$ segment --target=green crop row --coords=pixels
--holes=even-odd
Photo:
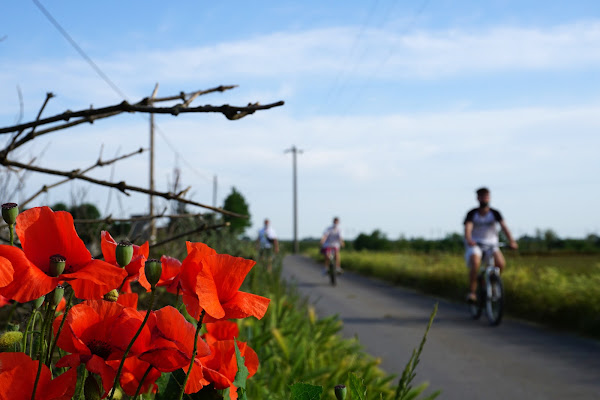
[[[506,298],[506,310],[509,315],[594,337],[600,337],[600,256],[583,255],[579,256],[523,256],[507,254],[507,266],[503,275]],[[463,257],[449,254],[422,254],[357,251],[344,251],[342,257],[343,267],[361,274],[381,278],[392,283],[458,301],[464,301],[468,286],[468,276]],[[321,258],[317,249],[312,249],[307,254],[316,259]]]

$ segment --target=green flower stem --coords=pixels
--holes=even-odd
[[[112,400],[119,380],[120,375],[122,371],[125,360],[130,350],[140,334],[148,319],[152,309],[155,297],[155,292],[154,288],[151,293],[150,304],[145,317],[142,323],[126,349],[124,354],[122,358],[118,369],[115,378],[112,389],[109,396],[108,395],[108,400]]]
[[[137,389],[134,397],[133,400],[137,400],[138,397],[143,385],[143,383],[146,378],[150,372],[153,367],[150,365],[145,372],[141,379]]]
[[[117,290],[118,294],[121,294],[122,289],[124,285],[126,282],[128,276],[126,276],[123,280],[121,284]]]
[[[84,395],[84,391],[85,383],[87,376],[87,370],[85,367],[83,370],[83,375],[82,373],[81,380],[80,389],[79,393],[76,398],[79,400],[82,400]]]
[[[28,318],[24,335],[23,334],[22,345],[22,350],[25,354],[26,352],[26,347],[28,334],[29,334],[32,321],[37,311],[33,308],[32,312]]]
[[[26,335],[29,335],[30,337],[29,354],[28,354],[31,359],[32,357],[33,350],[34,344],[34,335],[36,320],[39,313],[37,310],[33,310],[33,315],[31,327],[31,331],[29,331],[29,327],[27,328]]]
[[[193,351],[191,359],[190,365],[186,374],[186,376],[182,385],[181,391],[179,396],[179,400],[182,400],[187,382],[191,373],[191,372],[197,352],[197,345],[200,332],[202,326],[202,322],[205,314],[205,310],[203,310],[198,321],[197,326],[194,342]]]
[[[47,324],[47,320],[50,319],[50,312],[52,309],[51,305],[48,302],[44,319],[42,322],[40,335],[39,338],[39,345],[38,356],[37,360],[39,361],[37,373],[33,389],[32,394],[31,400],[35,400],[36,391],[41,373],[43,362],[45,343],[45,329]]]
[[[14,246],[14,224],[10,224],[12,225],[9,225],[9,232],[10,246]]]
[[[6,321],[7,321],[7,324],[11,322],[12,320],[12,318],[17,307],[20,303],[16,301],[15,301],[12,306]]]
[[[66,305],[64,314],[55,337],[53,341],[49,352],[46,364],[48,365],[50,363],[60,335],[62,330],[69,311],[72,305],[73,294],[72,290],[69,295],[69,298]]]

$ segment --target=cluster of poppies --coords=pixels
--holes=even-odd
[[[187,256],[181,261],[164,255],[159,259],[149,259],[149,243],[138,246],[125,242],[116,242],[106,230],[101,233],[101,245],[104,260],[94,259],[76,232],[72,217],[69,213],[44,207],[33,208],[11,217],[10,211],[17,205],[10,203],[2,206],[3,216],[10,229],[15,229],[22,248],[0,244],[0,294],[3,302],[34,303],[31,309],[44,317],[32,343],[27,351],[30,320],[19,329],[26,331],[19,337],[19,352],[0,352],[0,399],[69,400],[74,396],[78,377],[85,391],[97,392],[99,396],[112,398],[118,385],[129,396],[158,391],[156,381],[162,374],[182,369],[185,376],[182,393],[194,393],[209,385],[216,389],[229,389],[230,399],[237,398],[235,380],[240,354],[251,377],[258,368],[258,356],[247,344],[236,340],[238,333],[237,323],[228,320],[252,316],[261,319],[268,308],[269,299],[238,290],[255,261],[218,253],[205,244],[187,242]],[[166,290],[180,297],[188,314],[196,320],[196,326],[188,321],[176,307],[168,306],[152,311],[156,290]],[[150,293],[150,304],[147,310],[138,310],[138,296],[130,288],[135,280]],[[79,365],[85,365],[87,380],[77,373]]]

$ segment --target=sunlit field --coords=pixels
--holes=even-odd
[[[503,278],[505,288],[507,313],[513,316],[539,322],[557,328],[569,330],[600,338],[600,255],[552,255],[520,255],[506,251],[507,265]],[[424,292],[442,296],[462,302],[467,292],[468,279],[464,259],[461,255],[447,254],[428,254],[357,251],[342,251],[342,264],[344,269],[355,271],[365,275],[379,277],[395,284],[412,288]],[[314,258],[320,257],[316,249],[308,253]]]

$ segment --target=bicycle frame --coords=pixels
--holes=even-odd
[[[330,282],[332,286],[336,286],[336,274],[337,276],[336,267],[336,249],[333,247],[329,247],[325,248],[325,256],[328,261],[328,271],[330,278]]]
[[[478,280],[477,303],[470,306],[473,318],[478,319],[484,308],[488,319],[491,325],[495,326],[499,324],[501,320],[503,312],[503,287],[500,275],[500,268],[495,265],[494,252],[494,246],[478,244],[482,251],[482,258],[480,268],[478,275]]]

